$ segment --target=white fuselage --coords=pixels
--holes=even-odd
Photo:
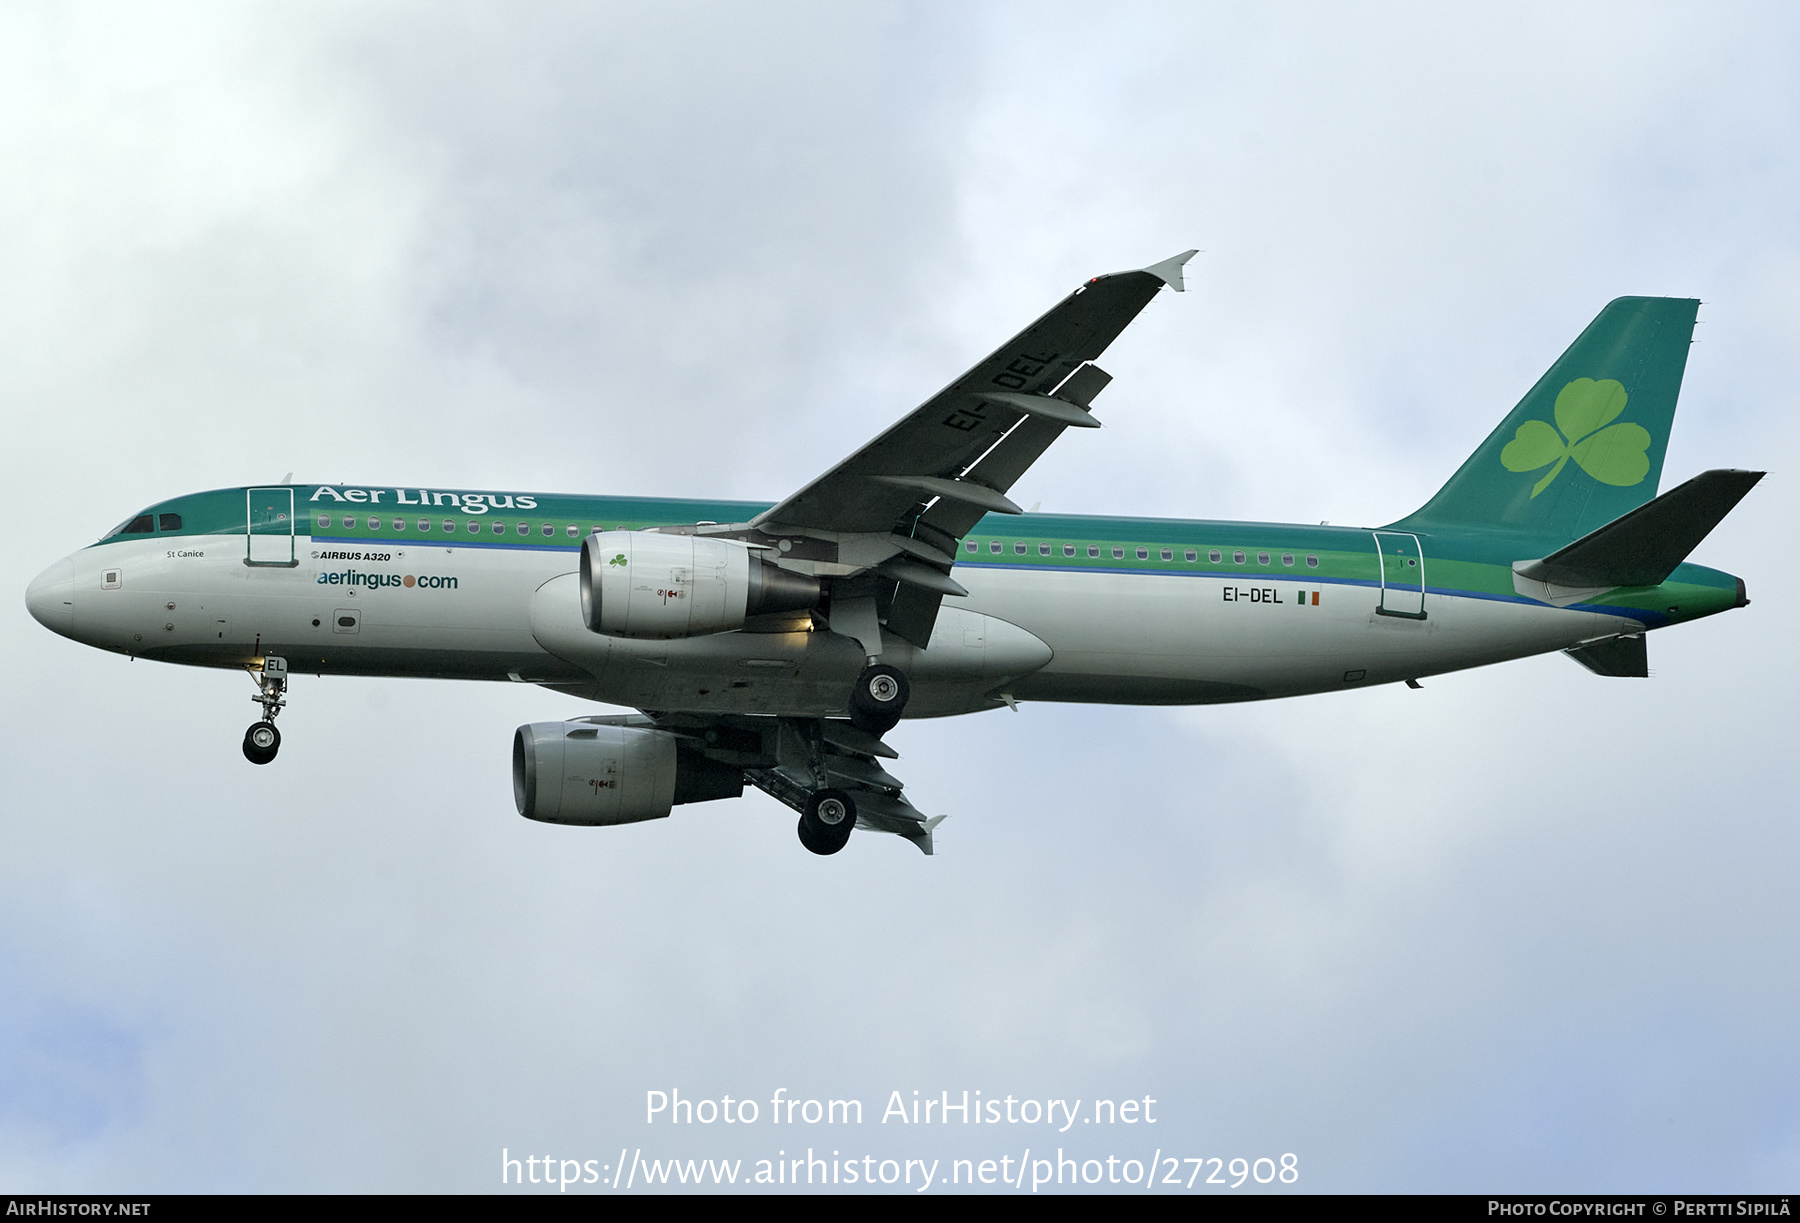
[[[293,568],[247,566],[242,534],[113,541],[78,551],[40,575],[27,596],[33,615],[60,634],[102,648],[164,661],[236,668],[279,653],[294,673],[390,675],[522,681],[549,685],[610,704],[669,711],[817,716],[841,713],[849,685],[868,658],[857,641],[797,619],[781,631],[736,631],[678,640],[635,640],[592,633],[581,620],[574,552],[399,544],[392,547],[295,540]],[[908,716],[937,716],[986,709],[1010,699],[1163,704],[1209,703],[1310,693],[1403,680],[1554,650],[1644,627],[1631,619],[1582,609],[1427,592],[1423,620],[1378,614],[1376,588],[1294,575],[1151,574],[961,566],[953,574],[970,594],[945,600],[927,650],[885,639],[881,659],[906,671],[913,684]]]

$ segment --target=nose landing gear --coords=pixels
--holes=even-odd
[[[280,744],[280,735],[273,721],[286,702],[283,698],[288,682],[288,671],[285,659],[271,656],[265,658],[261,672],[251,672],[260,690],[252,699],[263,707],[263,719],[251,725],[245,733],[242,748],[245,757],[253,764],[262,765],[271,762],[277,755]]]

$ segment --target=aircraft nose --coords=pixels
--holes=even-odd
[[[32,616],[50,630],[64,636],[73,636],[73,564],[65,557],[51,565],[31,582],[26,591],[26,605]]]

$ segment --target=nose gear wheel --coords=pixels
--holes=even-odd
[[[273,722],[286,703],[284,697],[288,681],[288,671],[285,658],[270,656],[265,658],[260,671],[252,670],[251,674],[258,686],[258,693],[252,699],[263,708],[263,718],[248,728],[243,739],[242,750],[247,760],[258,765],[268,764],[276,757],[280,746],[280,734]]]
[[[250,762],[260,765],[270,763],[277,755],[280,744],[280,733],[271,721],[260,721],[248,727],[243,740],[243,753]]]

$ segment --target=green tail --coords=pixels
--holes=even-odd
[[[1610,302],[1498,427],[1426,505],[1391,528],[1425,532],[1482,527],[1541,538],[1554,546],[1582,537],[1655,497],[1699,303],[1693,299],[1625,297]]]

